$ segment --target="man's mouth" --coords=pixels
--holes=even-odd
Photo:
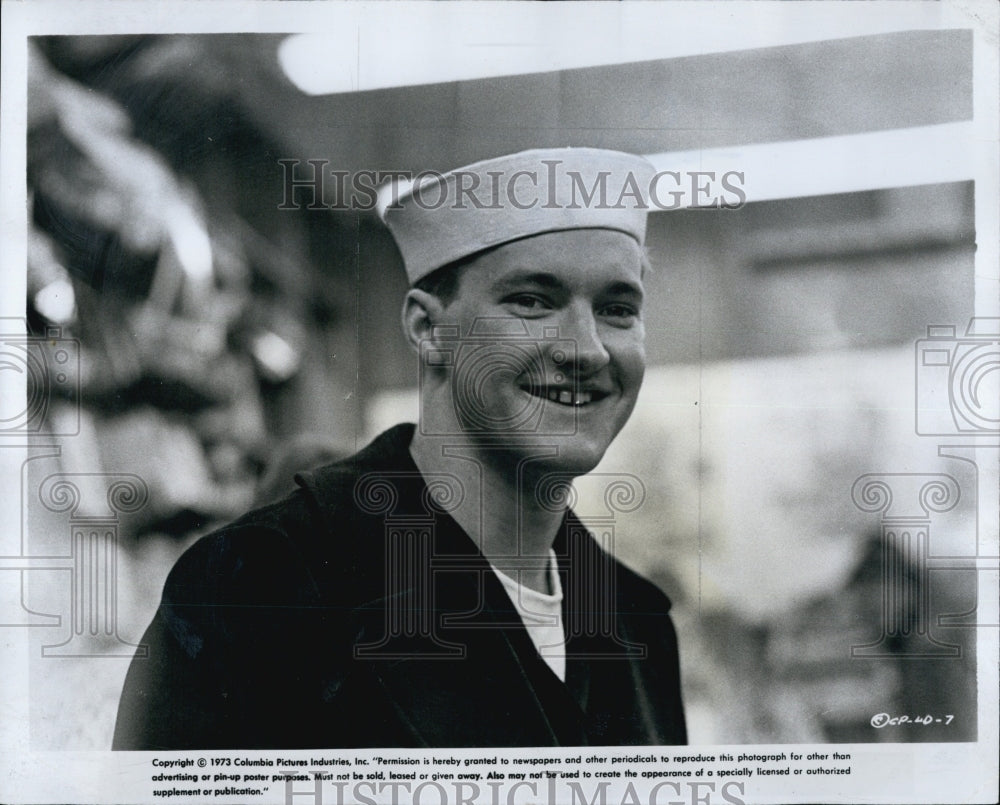
[[[605,392],[597,389],[581,390],[563,387],[527,385],[522,387],[523,390],[537,397],[562,405],[570,407],[581,407],[596,402],[609,395]]]

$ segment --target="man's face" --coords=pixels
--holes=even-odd
[[[503,453],[510,457],[522,435],[532,436],[531,444],[557,447],[559,456],[544,464],[575,475],[588,472],[596,465],[633,410],[645,370],[641,249],[634,239],[618,231],[591,229],[548,233],[505,244],[483,255],[463,270],[456,295],[444,312],[441,323],[458,325],[459,348],[450,377],[452,399],[463,422],[477,421],[476,433],[489,435],[490,423],[499,423],[494,433],[507,438]]]

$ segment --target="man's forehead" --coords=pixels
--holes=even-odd
[[[641,289],[642,259],[643,252],[634,239],[622,233],[611,230],[581,229],[562,232],[546,233],[504,244],[483,254],[480,258],[470,261],[465,270],[467,273],[478,272],[493,285],[509,285],[529,283],[550,287],[583,284],[608,285],[615,283],[631,284]]]
[[[646,159],[622,152],[582,148],[565,148],[527,151],[474,164],[445,174],[435,174],[416,184],[384,212],[385,220],[399,247],[411,286],[437,269],[493,248],[547,233],[606,230],[629,236],[638,250],[644,240],[648,205],[648,189],[656,170]]]

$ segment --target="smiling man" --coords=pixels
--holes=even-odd
[[[150,657],[133,660],[122,697],[114,745],[119,749],[424,746],[651,745],[685,743],[676,640],[664,594],[619,563],[570,510],[572,480],[594,469],[634,408],[643,375],[644,236],[652,165],[629,154],[589,149],[531,151],[487,161],[419,182],[392,199],[384,218],[398,244],[411,286],[403,305],[403,329],[420,361],[420,422],[391,429],[351,459],[300,475],[298,492],[201,540],[182,557],[168,578],[159,610],[144,638]]]

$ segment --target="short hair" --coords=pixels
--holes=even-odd
[[[447,308],[457,295],[462,274],[467,266],[482,256],[499,248],[501,244],[486,249],[480,250],[443,266],[418,280],[413,287],[417,289],[436,296]],[[645,276],[651,265],[647,248],[643,246],[640,250],[641,276]]]
[[[467,266],[482,256],[500,247],[494,246],[489,248],[475,252],[445,265],[418,280],[413,287],[417,289],[436,296],[446,307],[452,303],[457,295],[462,274]]]

